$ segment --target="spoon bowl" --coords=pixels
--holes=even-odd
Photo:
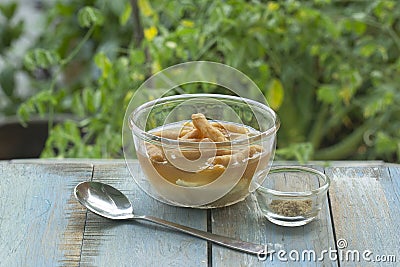
[[[78,201],[89,210],[96,214],[109,219],[116,220],[142,220],[154,223],[189,234],[196,237],[207,240],[226,247],[251,254],[265,257],[265,246],[251,243],[222,236],[181,225],[158,218],[151,216],[143,215],[139,216],[134,214],[132,205],[127,197],[123,193],[111,186],[100,182],[82,182],[75,187],[74,194]]]
[[[134,217],[133,212],[133,208],[129,200],[123,193],[111,186],[103,183],[95,182],[84,182],[77,185],[74,191],[75,197],[81,204],[94,213],[103,217],[114,220],[131,219]]]

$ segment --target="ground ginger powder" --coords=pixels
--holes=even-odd
[[[273,200],[270,205],[270,209],[275,213],[283,216],[290,217],[301,216],[306,214],[311,211],[312,207],[312,201],[310,200]]]

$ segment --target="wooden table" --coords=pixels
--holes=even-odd
[[[173,207],[155,201],[140,190],[131,177],[123,161],[94,161],[77,159],[65,161],[47,160],[21,160],[0,162],[0,266],[279,266],[287,264],[286,259],[291,265],[314,266],[368,266],[400,266],[400,165],[393,165],[380,162],[333,162],[328,166],[321,162],[314,162],[312,166],[323,171],[331,178],[332,182],[324,209],[316,220],[306,226],[291,228],[277,226],[267,221],[258,211],[254,197],[249,197],[243,202],[226,208],[206,210]],[[145,223],[118,223],[104,219],[87,211],[73,198],[73,189],[77,183],[88,180],[101,181],[113,185],[125,193],[134,204],[136,213],[156,216],[192,227],[256,243],[268,245],[269,251],[276,250],[269,258],[263,261],[256,257],[209,244],[205,241],[158,226]],[[276,165],[291,164],[286,162],[277,162]]]

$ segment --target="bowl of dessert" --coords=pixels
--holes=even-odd
[[[138,107],[130,114],[128,121],[140,167],[133,174],[136,183],[148,194],[154,198],[167,204],[184,207],[207,208],[213,208],[231,205],[244,199],[260,185],[265,178],[272,163],[276,146],[276,134],[279,127],[279,120],[275,112],[268,106],[253,100],[234,96],[213,94],[188,94],[161,98],[146,103]]]

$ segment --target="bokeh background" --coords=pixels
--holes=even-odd
[[[42,1],[6,0],[0,2],[0,144],[0,158],[38,157],[122,158],[121,129],[126,106],[137,88],[151,75],[174,64],[197,60],[208,60],[227,64],[243,72],[253,79],[265,95],[270,105],[279,115],[282,125],[278,133],[277,158],[304,162],[310,160],[384,160],[390,162],[400,162],[400,2],[387,0],[308,0],[262,1],[250,0],[198,1],[179,0],[175,1],[149,0],[114,1],[98,0],[70,0]],[[218,92],[219,87],[196,85],[185,88],[188,92]]]

